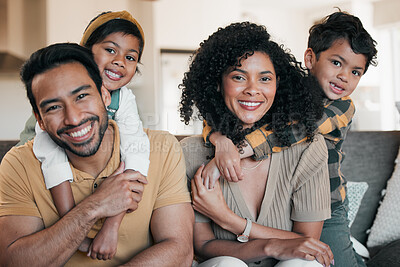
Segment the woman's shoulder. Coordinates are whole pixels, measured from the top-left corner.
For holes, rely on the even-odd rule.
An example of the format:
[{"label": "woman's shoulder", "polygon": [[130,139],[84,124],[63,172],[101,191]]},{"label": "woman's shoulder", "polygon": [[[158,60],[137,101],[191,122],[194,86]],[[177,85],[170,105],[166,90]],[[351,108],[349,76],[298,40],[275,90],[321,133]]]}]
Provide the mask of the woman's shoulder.
[{"label": "woman's shoulder", "polygon": [[194,177],[195,172],[199,168],[201,164],[205,163],[205,164],[209,161],[208,157],[212,155],[212,149],[205,146],[203,138],[201,135],[197,135],[193,136],[187,137],[180,141],[183,152],[185,158],[187,173],[188,177]]},{"label": "woman's shoulder", "polygon": [[281,152],[286,158],[290,158],[294,160],[298,161],[302,159],[308,161],[320,162],[321,161],[327,161],[328,157],[328,152],[326,144],[324,137],[320,134],[315,134],[312,140],[308,142],[302,142],[298,144],[294,145],[287,149]]}]

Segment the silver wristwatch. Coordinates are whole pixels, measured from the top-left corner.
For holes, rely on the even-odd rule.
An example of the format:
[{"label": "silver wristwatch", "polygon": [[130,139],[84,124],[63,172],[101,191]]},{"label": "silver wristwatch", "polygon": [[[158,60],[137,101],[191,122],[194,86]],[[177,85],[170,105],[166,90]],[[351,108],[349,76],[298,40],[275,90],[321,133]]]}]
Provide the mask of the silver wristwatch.
[{"label": "silver wristwatch", "polygon": [[237,240],[240,242],[245,243],[243,242],[248,242],[249,240],[249,236],[251,229],[252,225],[252,221],[250,219],[246,218],[246,225],[245,229],[243,233],[239,235],[237,235]]}]

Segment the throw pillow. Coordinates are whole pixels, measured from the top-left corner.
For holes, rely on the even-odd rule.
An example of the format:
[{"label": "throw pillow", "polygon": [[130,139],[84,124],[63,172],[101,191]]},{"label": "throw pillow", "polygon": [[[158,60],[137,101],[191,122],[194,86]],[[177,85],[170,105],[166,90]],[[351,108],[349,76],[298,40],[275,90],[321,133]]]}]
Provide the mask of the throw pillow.
[{"label": "throw pillow", "polygon": [[347,181],[347,196],[349,203],[348,220],[349,218],[349,226],[350,228],[357,214],[359,208],[361,204],[362,199],[368,188],[368,184],[365,182],[353,182],[349,181],[348,183]]},{"label": "throw pillow", "polygon": [[381,204],[379,208],[371,229],[367,242],[367,247],[373,247],[383,245],[395,240],[400,239],[400,226],[399,228],[400,214],[399,196],[400,188],[400,150],[397,157],[395,162],[396,164],[395,169],[391,177],[388,181],[385,195]]}]

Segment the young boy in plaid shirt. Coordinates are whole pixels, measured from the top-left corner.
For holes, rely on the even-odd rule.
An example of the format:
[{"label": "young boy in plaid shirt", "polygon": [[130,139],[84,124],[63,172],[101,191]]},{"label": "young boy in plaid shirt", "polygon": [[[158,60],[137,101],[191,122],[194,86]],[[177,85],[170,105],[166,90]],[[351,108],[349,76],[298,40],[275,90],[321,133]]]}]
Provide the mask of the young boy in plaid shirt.
[{"label": "young boy in plaid shirt", "polygon": [[[339,11],[327,16],[319,23],[311,27],[309,33],[308,47],[305,52],[304,57],[305,64],[310,73],[318,79],[324,94],[324,114],[318,123],[318,130],[325,138],[329,156],[328,160],[331,192],[331,218],[325,221],[320,239],[330,246],[333,253],[336,266],[365,266],[361,257],[354,251],[350,237],[350,230],[347,217],[348,203],[346,196],[346,181],[340,170],[340,166],[344,156],[341,148],[355,112],[354,104],[349,96],[355,89],[360,79],[370,65],[376,65],[376,43],[364,28],[359,18],[344,12]],[[277,140],[275,133],[271,131],[267,125],[255,130],[246,136],[246,140],[249,145],[242,147],[242,153],[238,153],[238,148],[225,136],[213,131],[205,122],[203,133],[206,143],[215,145],[215,158],[219,173],[207,166],[203,172],[204,182],[211,189],[221,173],[228,181],[236,182],[243,179],[240,164],[240,158],[251,156],[258,161],[267,157],[272,153],[286,149]],[[292,133],[288,141],[291,145],[306,141],[306,136],[296,128],[296,121],[286,128]]]}]

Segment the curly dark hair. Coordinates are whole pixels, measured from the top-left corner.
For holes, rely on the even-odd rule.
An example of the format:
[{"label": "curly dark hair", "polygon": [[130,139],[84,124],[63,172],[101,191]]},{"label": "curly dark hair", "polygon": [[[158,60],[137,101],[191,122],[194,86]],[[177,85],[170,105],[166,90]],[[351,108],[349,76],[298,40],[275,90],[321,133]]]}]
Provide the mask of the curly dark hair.
[{"label": "curly dark hair", "polygon": [[[220,28],[207,39],[201,43],[199,48],[192,57],[189,71],[185,73],[182,83],[178,86],[182,91],[180,106],[180,115],[183,121],[188,124],[192,116],[196,116],[193,108],[197,106],[199,118],[205,119],[210,127],[231,139],[239,147],[243,146],[245,135],[268,123],[267,130],[275,131],[279,143],[284,146],[290,146],[288,126],[295,121],[297,126],[306,133],[307,139],[311,141],[316,129],[316,122],[322,115],[323,110],[322,101],[322,90],[314,77],[308,75],[301,65],[290,52],[270,39],[270,35],[264,26],[248,22],[242,22],[232,24],[224,28]],[[262,52],[268,55],[275,69],[278,82],[274,102],[269,110],[252,128],[244,129],[239,120],[227,107],[219,88],[222,83],[222,76],[230,68],[242,65],[241,61],[254,54],[254,52]]]},{"label": "curly dark hair", "polygon": [[344,39],[348,41],[355,54],[363,54],[367,60],[364,73],[365,73],[370,65],[377,66],[377,57],[376,42],[365,29],[359,18],[348,13],[339,11],[327,16],[320,22],[311,27],[309,31],[308,47],[311,48],[316,55],[317,60],[318,60],[320,53],[330,48],[335,41],[340,39]]}]

